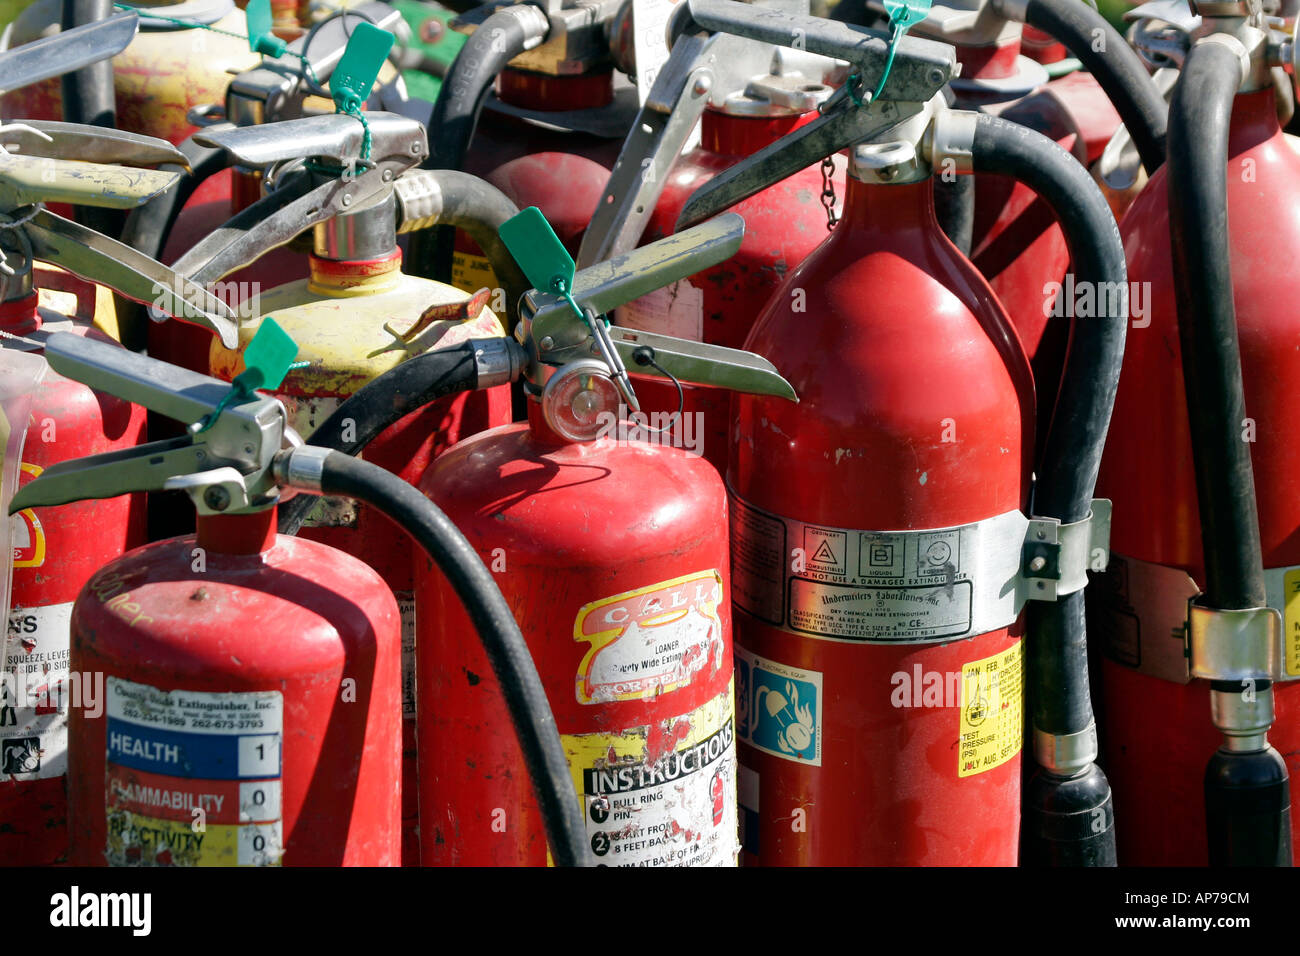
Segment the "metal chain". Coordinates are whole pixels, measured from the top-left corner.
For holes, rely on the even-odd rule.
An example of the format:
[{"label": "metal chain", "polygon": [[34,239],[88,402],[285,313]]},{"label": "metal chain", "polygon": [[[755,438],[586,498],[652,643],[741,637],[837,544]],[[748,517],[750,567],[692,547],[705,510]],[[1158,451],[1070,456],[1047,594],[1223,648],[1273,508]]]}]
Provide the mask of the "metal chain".
[{"label": "metal chain", "polygon": [[834,210],[836,199],[836,195],[832,178],[835,168],[833,156],[827,156],[822,161],[821,168],[823,183],[823,189],[821,195],[821,202],[826,211],[828,232],[832,231],[839,220]]}]

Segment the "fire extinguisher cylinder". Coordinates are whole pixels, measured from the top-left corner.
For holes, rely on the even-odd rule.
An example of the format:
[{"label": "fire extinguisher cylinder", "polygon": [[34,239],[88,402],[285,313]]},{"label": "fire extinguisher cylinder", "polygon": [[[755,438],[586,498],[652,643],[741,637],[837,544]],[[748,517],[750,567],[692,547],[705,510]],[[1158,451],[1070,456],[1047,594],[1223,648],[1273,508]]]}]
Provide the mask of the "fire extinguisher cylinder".
[{"label": "fire extinguisher cylinder", "polygon": [[289,488],[352,497],[379,510],[401,527],[423,548],[460,597],[478,633],[506,702],[543,816],[553,860],[560,866],[576,866],[585,855],[585,829],[566,758],[558,740],[555,721],[528,647],[498,586],[470,543],[440,508],[410,485],[381,467],[334,450],[304,446],[281,453],[274,466],[278,482]]},{"label": "fire extinguisher cylinder", "polygon": [[1285,763],[1266,738],[1273,721],[1272,659],[1280,616],[1267,608],[1261,542],[1249,445],[1240,440],[1240,423],[1247,418],[1227,232],[1227,171],[1229,127],[1237,90],[1251,79],[1251,58],[1238,38],[1223,33],[1205,36],[1190,49],[1170,106],[1168,176],[1169,216],[1180,341],[1206,572],[1205,593],[1191,605],[1189,621],[1194,674],[1211,678],[1211,716],[1226,740],[1209,760],[1204,780],[1210,865],[1290,866],[1292,855],[1288,774]]}]

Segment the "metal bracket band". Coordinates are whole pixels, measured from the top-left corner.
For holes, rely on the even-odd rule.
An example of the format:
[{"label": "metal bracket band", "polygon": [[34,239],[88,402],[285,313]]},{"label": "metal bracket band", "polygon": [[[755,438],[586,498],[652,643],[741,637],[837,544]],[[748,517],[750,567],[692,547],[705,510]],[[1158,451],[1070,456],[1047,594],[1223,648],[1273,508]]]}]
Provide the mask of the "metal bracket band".
[{"label": "metal bracket band", "polygon": [[1062,525],[1057,519],[1030,517],[1024,548],[1023,576],[1026,580],[1028,600],[1053,601],[1082,589],[1088,585],[1087,571],[1104,571],[1109,562],[1109,541],[1112,506],[1108,499],[1093,499],[1090,516],[1077,522]]}]

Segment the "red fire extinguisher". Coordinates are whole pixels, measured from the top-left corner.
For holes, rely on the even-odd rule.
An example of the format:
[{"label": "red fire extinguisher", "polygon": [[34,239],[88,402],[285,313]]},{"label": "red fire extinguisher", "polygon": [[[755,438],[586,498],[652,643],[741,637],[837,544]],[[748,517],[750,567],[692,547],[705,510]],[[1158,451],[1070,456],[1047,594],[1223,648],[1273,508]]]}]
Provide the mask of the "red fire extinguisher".
[{"label": "red fire extinguisher", "polygon": [[[687,196],[713,176],[817,117],[817,108],[845,78],[842,65],[831,59],[723,34],[678,37],[667,62],[634,124],[583,239],[577,260],[582,268],[670,234]],[[733,348],[743,345],[752,323],[781,282],[822,240],[833,225],[844,186],[843,165],[830,161],[804,169],[734,207],[747,223],[741,250],[728,260],[619,308],[614,320],[630,327]],[[730,395],[716,389],[684,387],[682,413],[675,423],[682,444],[700,451],[720,472],[725,471]],[[677,390],[666,382],[646,381],[638,390],[646,412],[665,420],[678,404]],[[698,122],[701,144],[678,156]],[[706,429],[701,435],[687,430],[697,422]]]},{"label": "red fire extinguisher", "polygon": [[[635,395],[621,365],[683,376],[691,381],[794,397],[772,366],[751,356],[627,329],[601,329],[598,313],[735,253],[744,223],[735,215],[574,275],[572,262],[533,208],[502,231],[538,292],[528,294],[521,336],[529,350],[529,420],[474,436],[435,461],[419,486],[463,528],[484,561],[503,561],[502,588],[539,662],[565,746],[586,827],[588,865],[734,865],[736,852],[735,735],[725,493],[715,469],[690,451],[618,434],[617,423]],[[424,864],[544,864],[547,858],[536,834],[537,809],[518,780],[518,758],[509,744],[497,686],[481,678],[483,658],[464,639],[464,621],[442,579],[426,573],[417,579],[422,849]],[[473,727],[495,738],[472,749],[448,743],[466,739]],[[524,228],[531,212],[540,231]],[[556,295],[558,274],[569,296]]]},{"label": "red fire extinguisher", "polygon": [[325,545],[275,534],[275,507],[280,487],[357,496],[401,521],[454,583],[503,683],[509,684],[511,713],[538,793],[557,862],[572,862],[582,844],[560,742],[528,652],[489,573],[445,516],[411,487],[377,466],[300,443],[280,403],[252,389],[276,386],[297,352],[292,340],[268,323],[248,354],[248,370],[232,385],[86,340],[55,334],[46,345],[54,368],[192,424],[185,440],[143,446],[135,455],[98,456],[53,466],[14,497],[12,511],[169,485],[187,488],[199,512],[198,534],[147,545],[105,566],[90,579],[73,608],[71,672],[102,683],[102,707],[74,709],[71,718],[70,817],[73,861],[120,865],[394,865],[399,857],[400,680],[398,614],[391,592],[367,565]]},{"label": "red fire extinguisher", "polygon": [[[638,406],[627,371],[794,397],[769,363],[746,353],[605,324],[597,314],[733,254],[744,224],[734,215],[575,274],[573,262],[534,208],[501,230],[537,290],[525,297],[521,356],[476,344],[458,358],[421,356],[375,380],[338,408],[335,418],[353,417],[360,433],[377,434],[389,420],[437,394],[526,376],[531,418],[469,439],[437,459],[419,486],[454,517],[498,579],[539,664],[565,746],[584,826],[582,860],[590,865],[733,864],[736,850],[734,725],[724,492],[716,471],[696,455],[672,445],[672,433],[637,428],[628,417]],[[482,653],[464,640],[464,618],[441,581],[422,566],[416,583],[422,863],[543,864],[548,858],[536,827],[538,808],[521,784],[519,755],[510,744],[501,697],[510,688],[487,673]]]},{"label": "red fire extinguisher", "polygon": [[[700,25],[778,43],[799,35],[808,50],[850,60],[865,90],[848,87],[819,120],[717,177],[688,201],[679,222],[689,224],[842,146],[852,147],[844,221],[774,297],[746,342],[749,350],[781,360],[802,400],[794,407],[743,395],[736,400],[729,469],[737,653],[741,785],[747,860],[766,864],[901,863],[1114,865],[1113,820],[1106,781],[1095,765],[1096,737],[1088,694],[1081,607],[1089,559],[1104,556],[1104,509],[1090,497],[1123,343],[1122,310],[1104,306],[1091,324],[1080,323],[1046,449],[1033,465],[1033,379],[1007,316],[977,272],[936,227],[930,174],[934,168],[1000,173],[1024,180],[1048,200],[1067,224],[1080,282],[1124,285],[1123,259],[1105,201],[1080,165],[1043,136],[991,116],[947,111],[940,92],[955,68],[952,48],[896,35],[892,73],[882,78],[888,50],[866,29],[773,13],[754,24],[742,5],[722,0],[691,0],[689,13]],[[1026,789],[1022,845],[1020,759],[1026,684],[1037,772]],[[1020,598],[1035,598],[1026,614],[1027,654],[1021,639]],[[1028,516],[1031,464],[1039,474]]]},{"label": "red fire extinguisher", "polygon": [[[36,121],[3,128],[5,146],[12,150],[0,175],[0,208],[18,225],[0,234],[0,327],[6,333],[2,347],[39,356],[50,335],[82,336],[103,344],[112,341],[92,323],[110,288],[177,312],[168,289],[203,299],[204,293],[158,264],[101,235],[47,211],[44,200],[119,208],[140,204],[173,182],[176,174],[106,164],[131,163],[146,165],[176,162],[177,150],[161,139],[87,127]],[[82,687],[68,669],[69,622],[75,597],[95,569],[145,541],[143,497],[123,494],[110,500],[81,502],[68,509],[23,508],[11,520],[13,584],[3,676],[5,700],[0,715],[0,813],[7,824],[0,832],[0,856],[13,865],[44,865],[66,859],[66,775],[68,763],[68,711],[94,689]],[[9,424],[27,430],[19,479],[23,486],[65,461],[91,454],[122,452],[142,442],[144,410],[53,371],[46,371],[33,394],[29,422]],[[42,266],[38,262],[57,262],[76,276]],[[89,154],[103,163],[78,161]]]},{"label": "red fire extinguisher", "polygon": [[[1133,308],[1130,346],[1116,400],[1116,424],[1103,465],[1101,486],[1115,501],[1117,559],[1092,610],[1097,632],[1106,637],[1101,672],[1106,768],[1114,782],[1117,811],[1133,822],[1121,831],[1123,861],[1139,865],[1290,864],[1294,833],[1286,782],[1300,771],[1300,664],[1294,634],[1293,580],[1297,575],[1295,462],[1283,411],[1296,375],[1294,313],[1278,306],[1278,293],[1295,280],[1296,265],[1279,254],[1296,235],[1300,163],[1278,126],[1269,67],[1281,64],[1294,74],[1289,38],[1267,30],[1244,3],[1201,7],[1201,26],[1187,53],[1170,108],[1169,159],[1131,206],[1120,227],[1141,308]],[[1157,488],[1152,485],[1152,462],[1163,464]],[[1253,802],[1253,809],[1233,804],[1232,797]]]},{"label": "red fire extinguisher", "polygon": [[[1136,129],[1148,170],[1154,170],[1163,159],[1164,107],[1142,64],[1117,31],[1093,8],[1072,0],[1037,0],[1020,4],[985,0],[973,5],[939,2],[913,30],[917,35],[954,43],[962,70],[952,83],[956,107],[990,112],[1048,135],[1087,165],[1096,160],[1122,119]],[[1044,290],[1062,285],[1070,263],[1065,238],[1050,209],[1022,184],[1001,177],[975,176],[972,182],[950,176],[938,183],[939,199],[949,199],[940,223],[987,279],[1012,320],[1034,368],[1040,403],[1052,407],[1071,330],[1071,315]],[[1020,55],[1033,47],[1026,38],[1032,34],[1055,37],[1091,71],[1051,79],[1040,63],[1060,60]],[[1039,423],[1045,428],[1051,416],[1043,415]]]},{"label": "red fire extinguisher", "polygon": [[[192,261],[204,263],[196,274],[209,281],[306,227],[302,209],[316,209],[309,277],[260,292],[254,308],[249,302],[235,342],[213,342],[208,365],[217,377],[232,379],[242,370],[243,349],[271,313],[299,344],[304,367],[291,372],[276,393],[289,408],[290,424],[313,441],[315,428],[363,384],[415,354],[451,348],[467,340],[503,334],[502,322],[488,306],[488,292],[472,297],[447,285],[405,274],[397,235],[441,222],[459,224],[480,237],[492,253],[513,297],[498,296],[498,308],[515,299],[527,287],[494,235],[495,227],[517,212],[505,197],[482,181],[456,171],[414,170],[426,151],[424,132],[416,121],[379,111],[367,114],[372,168],[348,182],[308,171],[305,184],[282,184],[294,201],[263,220],[229,246],[218,237],[194,248]],[[398,598],[404,629],[404,704],[408,747],[405,826],[407,860],[416,860],[413,570],[411,548],[400,531],[381,514],[348,501],[325,500],[280,527],[342,549],[378,570]],[[510,391],[503,387],[462,395],[448,395],[395,423],[369,445],[367,459],[414,483],[436,454],[473,433],[510,421]],[[240,164],[260,168],[297,156],[303,142],[313,142],[315,165],[344,165],[361,147],[363,130],[348,116],[317,116],[258,127],[210,132],[200,140],[228,151]],[[286,202],[276,191],[262,204],[273,208]],[[250,221],[256,221],[257,205],[249,210]]]}]

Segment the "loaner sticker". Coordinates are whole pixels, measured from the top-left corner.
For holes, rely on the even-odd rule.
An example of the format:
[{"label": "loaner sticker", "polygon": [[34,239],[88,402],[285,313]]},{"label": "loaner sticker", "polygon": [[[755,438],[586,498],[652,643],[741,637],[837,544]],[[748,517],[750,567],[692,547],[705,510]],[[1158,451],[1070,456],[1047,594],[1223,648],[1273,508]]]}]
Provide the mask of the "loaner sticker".
[{"label": "loaner sticker", "polygon": [[1022,641],[1017,641],[1015,645],[996,655],[963,665],[962,674],[962,703],[959,720],[960,736],[958,777],[967,777],[988,771],[1008,761],[1021,750],[1023,731],[1023,708]]},{"label": "loaner sticker", "polygon": [[717,569],[687,575],[597,601],[581,608],[574,623],[574,640],[591,644],[579,666],[576,682],[576,696],[579,703],[589,704],[649,698],[689,685],[699,674],[711,674],[724,666],[725,643],[717,606],[722,597],[722,579]]},{"label": "loaner sticker", "polygon": [[107,681],[106,858],[109,865],[158,866],[278,866],[282,852],[281,790],[283,698],[279,691],[220,693],[160,689],[110,676]]}]

